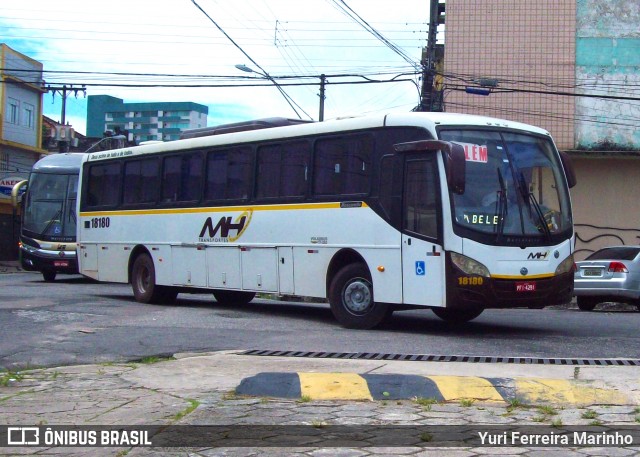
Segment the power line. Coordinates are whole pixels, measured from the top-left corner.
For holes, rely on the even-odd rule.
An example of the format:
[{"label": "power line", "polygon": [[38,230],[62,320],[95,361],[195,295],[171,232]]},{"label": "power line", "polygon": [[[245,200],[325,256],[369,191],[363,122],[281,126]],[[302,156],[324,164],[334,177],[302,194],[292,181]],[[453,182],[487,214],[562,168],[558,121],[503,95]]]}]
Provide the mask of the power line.
[{"label": "power line", "polygon": [[[278,84],[255,60],[250,57],[248,53],[231,38],[200,6],[195,0],[192,0],[192,3],[214,24],[237,49],[241,51],[243,55],[249,59],[252,63],[260,69],[266,78],[273,82],[273,83],[299,118],[301,119],[301,117],[297,110],[295,109],[293,100]],[[296,104],[300,109],[304,112],[304,111],[300,106]],[[305,112],[310,119],[313,118]]]}]

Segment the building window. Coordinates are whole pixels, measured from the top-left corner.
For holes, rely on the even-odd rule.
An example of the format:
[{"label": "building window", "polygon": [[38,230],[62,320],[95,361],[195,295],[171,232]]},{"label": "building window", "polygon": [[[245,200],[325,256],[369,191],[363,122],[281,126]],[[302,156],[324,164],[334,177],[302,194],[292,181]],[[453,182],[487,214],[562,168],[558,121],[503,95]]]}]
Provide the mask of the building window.
[{"label": "building window", "polygon": [[9,157],[8,153],[4,152],[0,152],[0,171],[9,171]]},{"label": "building window", "polygon": [[19,124],[19,104],[18,100],[12,98],[8,98],[7,107],[7,114],[6,118],[8,123],[13,124]]},{"label": "building window", "polygon": [[23,125],[29,129],[33,130],[34,128],[34,106],[30,104],[26,103],[24,103],[23,112]]}]

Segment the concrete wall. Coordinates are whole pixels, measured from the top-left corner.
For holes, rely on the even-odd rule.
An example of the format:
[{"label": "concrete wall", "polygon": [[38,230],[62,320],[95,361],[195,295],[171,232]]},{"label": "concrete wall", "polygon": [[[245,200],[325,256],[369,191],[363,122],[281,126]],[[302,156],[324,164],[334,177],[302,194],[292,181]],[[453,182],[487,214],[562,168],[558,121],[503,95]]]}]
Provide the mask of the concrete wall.
[{"label": "concrete wall", "polygon": [[579,183],[571,190],[575,227],[577,238],[576,246],[577,252],[576,259],[581,260],[590,253],[605,246],[640,244],[640,202],[638,198],[638,178],[640,174],[640,160],[632,157],[572,157]]},{"label": "concrete wall", "polygon": [[[640,0],[577,0],[576,61],[576,82],[583,93],[640,98]],[[640,150],[640,129],[638,125],[640,118],[640,101],[626,100],[607,100],[581,97],[576,99],[576,115],[581,119],[576,125],[576,147],[582,149],[605,150]]]}]

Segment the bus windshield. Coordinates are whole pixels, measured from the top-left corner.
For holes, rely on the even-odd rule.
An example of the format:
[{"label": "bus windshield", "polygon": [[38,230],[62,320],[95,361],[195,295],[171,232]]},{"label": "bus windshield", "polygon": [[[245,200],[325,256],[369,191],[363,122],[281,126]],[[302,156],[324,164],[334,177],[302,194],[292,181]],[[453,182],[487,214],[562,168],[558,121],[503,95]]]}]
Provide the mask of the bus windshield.
[{"label": "bus windshield", "polygon": [[67,175],[40,173],[32,173],[29,183],[23,225],[25,234],[45,240],[51,240],[75,237],[76,227],[76,221],[75,204],[77,196],[78,175]]},{"label": "bus windshield", "polygon": [[467,237],[486,243],[515,240],[538,238],[543,242],[557,241],[557,236],[570,234],[572,225],[568,191],[564,182],[564,176],[556,150],[551,140],[541,136],[499,131],[481,130],[440,130],[440,139],[459,143],[464,147],[466,159],[466,188],[464,194],[453,196],[452,204],[455,224]]}]

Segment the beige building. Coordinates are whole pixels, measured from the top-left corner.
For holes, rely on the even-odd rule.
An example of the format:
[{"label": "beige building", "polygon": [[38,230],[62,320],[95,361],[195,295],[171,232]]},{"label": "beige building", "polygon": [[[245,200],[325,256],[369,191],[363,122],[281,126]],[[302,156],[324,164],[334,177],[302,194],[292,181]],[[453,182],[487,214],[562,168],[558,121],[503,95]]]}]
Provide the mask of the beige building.
[{"label": "beige building", "polygon": [[[569,152],[575,165],[579,185],[571,189],[577,237],[577,259],[582,259],[590,252],[603,246],[617,244],[640,244],[640,141],[640,9],[635,2],[624,0],[542,0],[535,2],[516,0],[446,0],[444,71],[444,105],[446,111],[480,114],[511,119],[543,127],[552,134],[559,149]],[[472,95],[464,91],[468,88],[491,88],[489,96]]]},{"label": "beige building", "polygon": [[42,64],[0,43],[0,260],[11,260],[17,258],[18,222],[11,205],[10,194],[13,184],[28,178],[33,164],[47,151],[41,148],[42,138],[42,96],[43,92]]}]

